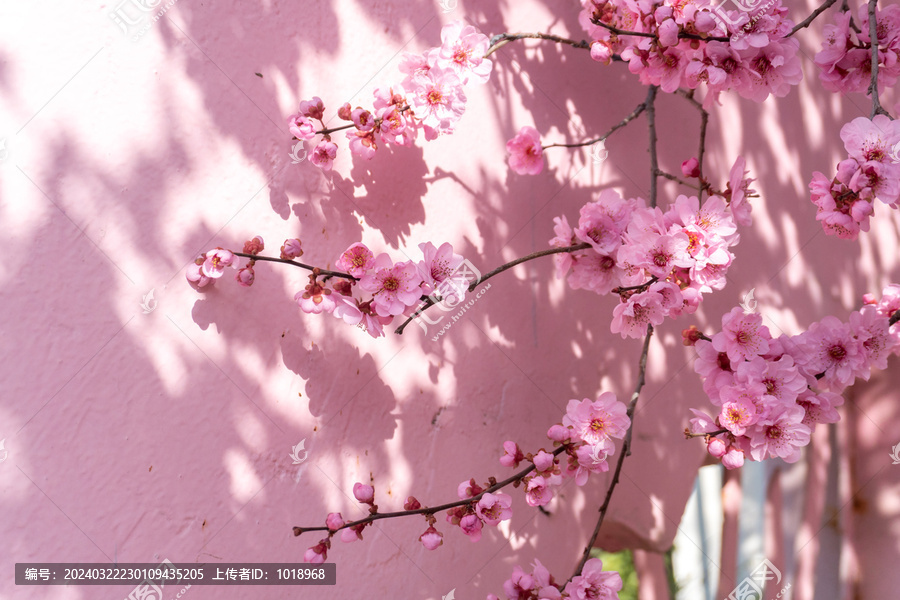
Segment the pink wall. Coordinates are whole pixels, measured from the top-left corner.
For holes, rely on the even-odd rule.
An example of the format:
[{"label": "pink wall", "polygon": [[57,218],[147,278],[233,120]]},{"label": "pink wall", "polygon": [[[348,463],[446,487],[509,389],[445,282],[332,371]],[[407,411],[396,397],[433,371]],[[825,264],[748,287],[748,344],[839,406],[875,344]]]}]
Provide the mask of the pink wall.
[{"label": "pink wall", "polygon": [[[227,280],[199,295],[184,283],[183,268],[199,252],[262,235],[273,252],[286,237],[302,237],[308,263],[329,264],[353,241],[398,255],[423,241],[448,242],[483,270],[548,245],[554,215],[569,215],[610,185],[630,196],[647,194],[646,122],[640,119],[608,141],[609,158],[598,167],[583,152],[549,151],[548,168],[538,177],[517,176],[506,168],[503,144],[523,125],[533,125],[551,142],[599,135],[633,109],[646,94],[622,65],[602,68],[581,51],[533,42],[509,44],[497,53],[492,82],[469,93],[468,109],[455,135],[415,148],[382,152],[370,163],[350,159],[344,142],[332,176],[307,163],[291,165],[285,120],[300,99],[320,95],[332,113],[341,102],[367,103],[375,85],[398,81],[397,52],[436,46],[442,21],[467,18],[487,33],[548,30],[581,38],[573,1],[467,2],[447,14],[434,2],[179,2],[137,42],[128,39],[107,16],[118,5],[45,1],[5,6],[0,24],[0,135],[10,155],[0,164],[0,215],[8,254],[0,271],[2,309],[0,431],[9,454],[0,467],[0,598],[70,599],[123,598],[130,588],[15,587],[12,564],[26,561],[215,562],[300,561],[315,534],[294,538],[291,526],[321,524],[329,510],[360,517],[351,486],[372,476],[381,510],[398,510],[409,493],[432,505],[452,500],[462,479],[509,475],[496,461],[506,438],[532,450],[546,444],[545,430],[561,418],[567,400],[614,390],[624,400],[633,389],[640,344],[608,333],[614,299],[571,290],[554,278],[551,260],[533,262],[498,277],[467,318],[435,342],[416,327],[378,341],[329,317],[299,314],[291,298],[305,283],[304,273],[259,265],[256,284],[248,291]],[[693,323],[711,328],[752,287],[773,332],[792,333],[827,314],[846,315],[863,294],[900,277],[898,217],[883,210],[859,243],[824,236],[805,191],[812,170],[829,171],[840,157],[840,124],[869,110],[863,97],[840,99],[819,90],[814,65],[806,63],[806,82],[784,99],[760,104],[728,98],[711,120],[707,172],[723,174],[743,152],[760,193],[753,230],[744,231],[727,289],[705,301],[702,313],[660,326],[649,355],[648,380],[636,417],[635,446],[600,540],[605,547],[669,548],[703,454],[702,443],[682,440],[690,406],[704,406],[679,330]],[[428,553],[416,539],[426,526],[421,518],[381,522],[356,545],[335,544],[328,558],[338,564],[338,588],[190,588],[187,598],[441,597],[453,588],[461,599],[499,592],[513,565],[538,559],[565,580],[591,530],[608,479],[596,476],[583,490],[569,484],[544,516],[528,507],[516,489],[513,521],[473,545],[439,519],[445,546]],[[877,380],[853,407],[851,456],[861,505],[855,541],[867,598],[889,597],[899,584],[896,492],[900,468],[890,466],[889,447],[899,442],[897,374]],[[662,96],[658,104],[662,167],[673,172],[696,148],[697,115],[678,97]],[[309,453],[303,466],[292,465],[288,452],[302,439]],[[153,288],[158,307],[145,315],[139,302]],[[812,33],[800,42],[808,57],[817,46]],[[661,204],[675,197],[676,187],[662,186]]]}]

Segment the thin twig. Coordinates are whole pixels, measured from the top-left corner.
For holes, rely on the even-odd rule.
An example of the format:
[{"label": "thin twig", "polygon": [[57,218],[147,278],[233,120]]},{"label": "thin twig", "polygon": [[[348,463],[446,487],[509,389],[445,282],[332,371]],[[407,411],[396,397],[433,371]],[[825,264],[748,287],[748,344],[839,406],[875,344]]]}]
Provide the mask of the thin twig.
[{"label": "thin twig", "polygon": [[592,145],[601,141],[605,141],[612,133],[625,126],[631,121],[642,113],[647,107],[646,101],[638,106],[627,116],[621,121],[608,130],[605,134],[597,138],[585,142],[570,144],[552,144],[542,147],[544,150],[549,148],[558,147],[563,147],[570,148],[587,146]]},{"label": "thin twig", "polygon": [[584,40],[580,41],[573,40],[550,34],[536,33],[504,33],[493,36],[490,41],[490,46],[484,56],[486,58],[503,46],[512,41],[523,39],[542,39],[570,45],[576,48],[586,49],[590,49],[590,43]]},{"label": "thin twig", "polygon": [[[298,262],[293,260],[249,254],[241,252],[231,252],[236,256],[244,257],[256,261],[262,261],[275,262],[292,265],[298,267],[311,271],[317,268],[313,266]],[[347,273],[318,268],[321,276],[327,276],[340,277],[358,282],[357,278]]]},{"label": "thin twig", "polygon": [[615,488],[618,482],[624,460],[627,456],[631,456],[631,445],[635,407],[645,382],[646,365],[650,340],[653,333],[653,326],[648,324],[639,362],[639,375],[627,412],[630,422],[610,485],[607,491],[604,501],[599,510],[599,517],[592,535],[584,551],[581,559],[573,574],[568,581],[581,574],[583,568],[590,556],[590,552],[594,545],[605,517]]},{"label": "thin twig", "polygon": [[[644,37],[650,38],[658,40],[658,35],[653,33],[641,32],[620,29],[598,20],[592,18],[591,23],[608,30],[617,35]],[[684,39],[688,39],[704,41],[712,41],[729,42],[730,38],[726,37],[712,36],[703,36],[682,31],[680,31],[678,37]]]},{"label": "thin twig", "polygon": [[698,181],[700,182],[698,194],[698,199],[702,204],[704,188],[708,185],[705,181],[703,174],[703,167],[705,151],[705,145],[709,118],[709,114],[702,106],[699,108],[701,115],[701,122],[699,148],[698,159],[698,166],[699,174]]},{"label": "thin twig", "polygon": [[869,35],[871,47],[871,80],[868,91],[871,96],[873,105],[870,120],[879,114],[887,116],[892,119],[888,111],[881,107],[878,90],[878,75],[879,65],[877,27],[876,16],[877,0],[869,0],[868,5],[869,27]]},{"label": "thin twig", "polygon": [[[309,527],[293,527],[294,535],[298,536],[305,532],[316,531],[325,531],[336,532],[340,530],[383,519],[400,517],[420,514],[431,515],[441,511],[478,502],[485,494],[494,492],[520,480],[536,468],[533,462],[530,466],[516,473],[510,477],[485,489],[481,493],[469,498],[432,507],[425,507],[413,510],[408,510],[385,513],[375,513],[356,521],[348,522],[338,529],[330,530],[327,526]],[[569,449],[569,444],[565,444],[550,452],[554,457]]]},{"label": "thin twig", "polygon": [[649,202],[651,207],[657,207],[657,184],[658,172],[657,139],[655,117],[655,102],[658,86],[650,85],[647,98],[645,102],[649,129],[649,148],[651,165],[650,166],[651,175],[650,184],[650,197]]},{"label": "thin twig", "polygon": [[816,9],[803,21],[794,26],[794,27],[785,37],[791,37],[799,30],[807,27],[823,12],[835,4],[837,0],[827,0]]},{"label": "thin twig", "polygon": [[[574,245],[565,247],[552,248],[535,252],[504,264],[487,273],[471,284],[468,288],[468,292],[474,291],[477,286],[494,276],[519,264],[537,258],[553,254],[571,252],[591,248],[590,244],[584,243]],[[419,315],[435,304],[432,298],[428,297],[425,301],[425,304],[403,322],[399,327],[395,329],[395,333],[400,335],[408,324]]]}]

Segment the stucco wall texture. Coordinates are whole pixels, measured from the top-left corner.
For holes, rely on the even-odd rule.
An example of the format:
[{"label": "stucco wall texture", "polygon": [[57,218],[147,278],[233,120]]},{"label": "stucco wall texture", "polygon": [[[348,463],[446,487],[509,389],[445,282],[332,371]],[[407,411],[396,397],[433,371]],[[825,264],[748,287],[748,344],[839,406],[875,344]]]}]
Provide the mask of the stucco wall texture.
[{"label": "stucco wall texture", "polygon": [[[183,270],[199,252],[263,235],[270,255],[289,236],[303,239],[306,262],[331,266],[346,247],[360,240],[376,251],[417,256],[420,241],[448,242],[483,271],[548,245],[554,215],[577,218],[578,208],[606,187],[646,197],[649,185],[646,122],[639,119],[608,140],[609,159],[595,165],[585,151],[550,150],[544,174],[518,177],[506,167],[504,143],[523,125],[534,125],[546,141],[577,141],[600,134],[633,110],[646,94],[623,65],[601,67],[582,50],[533,41],[510,44],[498,51],[490,84],[468,88],[467,112],[454,135],[410,148],[380,150],[372,162],[351,159],[345,141],[330,175],[306,162],[292,165],[286,119],[301,99],[322,96],[330,116],[341,103],[368,104],[374,87],[399,81],[399,53],[438,46],[441,23],[466,18],[485,32],[548,31],[581,39],[575,1],[295,1],[177,0],[156,23],[124,32],[111,16],[119,3],[41,1],[0,4],[0,136],[6,140],[0,171],[0,219],[4,252],[0,267],[0,436],[8,453],[0,466],[0,598],[82,600],[125,598],[130,587],[15,587],[15,562],[293,562],[319,539],[314,533],[295,538],[293,525],[320,525],[331,510],[356,519],[366,513],[352,497],[353,482],[373,480],[380,510],[399,510],[408,494],[431,506],[453,500],[460,480],[510,474],[496,461],[507,438],[530,450],[546,445],[545,430],[561,419],[567,401],[612,391],[625,400],[634,388],[640,344],[608,333],[614,298],[567,289],[547,259],[526,263],[492,280],[491,289],[438,342],[416,325],[377,341],[331,317],[300,314],[292,297],[308,281],[301,270],[258,264],[254,287],[243,289],[228,278],[202,294],[187,286]],[[830,313],[845,317],[865,293],[900,279],[898,216],[880,206],[870,232],[854,243],[825,236],[805,191],[812,170],[830,171],[843,154],[838,132],[843,122],[870,111],[865,97],[841,98],[821,91],[812,62],[805,60],[805,81],[786,98],[756,104],[727,96],[712,112],[706,169],[723,179],[738,153],[745,156],[762,198],[754,203],[755,227],[743,231],[726,289],[708,298],[699,313],[660,326],[650,348],[647,383],[636,416],[635,443],[599,542],[606,548],[636,547],[661,552],[670,547],[705,449],[683,437],[691,406],[707,406],[680,329],[692,324],[710,328],[752,288],[771,326],[792,334]],[[439,598],[453,589],[460,600],[499,593],[513,566],[538,559],[565,579],[586,542],[609,479],[607,473],[580,489],[570,483],[543,515],[527,506],[520,490],[513,490],[515,518],[473,544],[438,517],[445,545],[429,553],[417,539],[426,526],[420,517],[379,522],[355,545],[336,540],[328,561],[338,563],[337,587],[191,587],[182,598]],[[845,410],[845,450],[854,469],[854,503],[855,527],[846,541],[858,560],[865,599],[897,596],[900,467],[890,467],[889,448],[900,441],[897,360],[891,371],[856,389]],[[661,162],[671,172],[696,152],[699,117],[680,97],[661,95],[658,105]],[[820,22],[800,42],[808,58],[818,49]],[[291,448],[303,440],[308,456],[301,465],[292,465]],[[681,192],[668,183],[660,188],[662,205]],[[806,15],[814,4],[802,1],[791,9]],[[141,307],[152,289],[154,311]]]}]

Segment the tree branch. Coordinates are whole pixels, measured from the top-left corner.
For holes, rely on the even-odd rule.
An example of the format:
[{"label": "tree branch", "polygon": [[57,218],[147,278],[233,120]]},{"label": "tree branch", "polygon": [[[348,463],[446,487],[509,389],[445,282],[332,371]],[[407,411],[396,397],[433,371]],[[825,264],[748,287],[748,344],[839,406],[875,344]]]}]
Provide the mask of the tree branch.
[{"label": "tree branch", "polygon": [[647,100],[645,101],[646,107],[649,131],[650,172],[651,171],[649,202],[651,207],[657,207],[657,182],[659,169],[658,165],[657,146],[657,139],[655,117],[655,102],[658,86],[650,85],[648,93]]},{"label": "tree branch", "polygon": [[[231,252],[236,256],[248,258],[254,261],[263,261],[287,264],[305,269],[311,271],[317,268],[313,266],[298,262],[293,260],[257,255],[249,254],[241,252]],[[319,273],[324,276],[340,277],[354,281],[358,281],[357,278],[347,273],[323,269],[319,268]]]},{"label": "tree branch", "polygon": [[[298,536],[303,533],[313,531],[328,531],[333,533],[348,528],[372,522],[377,520],[422,514],[423,515],[433,515],[441,511],[478,502],[484,494],[492,493],[509,485],[519,481],[536,468],[533,464],[508,478],[492,485],[473,497],[432,507],[425,507],[413,510],[408,510],[385,513],[374,513],[362,519],[346,523],[338,529],[330,530],[327,526],[309,527],[293,527],[294,536]],[[558,448],[554,449],[551,454],[557,456],[567,450],[571,444],[564,444]]]},{"label": "tree branch", "polygon": [[[469,286],[467,291],[472,292],[480,284],[494,276],[519,264],[537,258],[553,254],[571,252],[591,248],[590,244],[584,243],[580,243],[575,245],[557,248],[552,248],[532,253],[504,264],[498,267],[484,275]],[[416,317],[435,304],[430,296],[425,301],[424,305],[404,321],[399,327],[394,330],[396,334],[401,335],[406,326]]]},{"label": "tree branch", "polygon": [[599,510],[599,517],[592,535],[584,551],[581,559],[573,574],[566,582],[570,581],[575,577],[580,575],[584,566],[589,558],[591,549],[593,548],[610,504],[613,492],[618,482],[624,460],[627,456],[631,456],[631,446],[635,407],[645,382],[645,374],[649,345],[653,332],[653,326],[648,323],[647,330],[639,361],[639,376],[627,412],[630,422],[610,485],[607,491],[604,501]]},{"label": "tree branch", "polygon": [[799,30],[807,27],[822,13],[836,3],[837,0],[827,0],[816,9],[803,21],[794,26],[794,27],[785,37],[791,37]]},{"label": "tree branch", "polygon": [[872,119],[879,114],[887,116],[893,120],[890,114],[881,106],[878,91],[878,75],[879,65],[877,27],[876,16],[877,0],[869,0],[868,5],[869,27],[869,33],[871,48],[871,81],[869,87],[868,92],[872,99],[873,107],[870,119]]},{"label": "tree branch", "polygon": [[563,147],[570,148],[588,146],[607,139],[612,133],[625,126],[631,121],[642,113],[647,107],[647,102],[645,101],[636,107],[634,111],[627,116],[621,121],[610,129],[602,136],[582,143],[566,144],[552,144],[542,147],[542,149],[546,149],[556,147]]},{"label": "tree branch", "polygon": [[485,59],[497,50],[511,41],[526,39],[540,39],[553,41],[557,43],[567,44],[577,48],[586,49],[590,49],[590,43],[584,40],[580,41],[576,41],[551,34],[535,33],[502,33],[492,37],[490,41],[490,47],[484,55]]}]

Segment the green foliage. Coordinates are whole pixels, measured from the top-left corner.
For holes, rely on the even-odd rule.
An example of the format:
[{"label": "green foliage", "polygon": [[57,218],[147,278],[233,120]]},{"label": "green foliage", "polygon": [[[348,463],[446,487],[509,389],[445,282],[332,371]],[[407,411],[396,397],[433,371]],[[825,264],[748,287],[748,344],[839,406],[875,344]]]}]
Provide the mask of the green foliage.
[{"label": "green foliage", "polygon": [[591,554],[591,558],[598,558],[603,561],[603,571],[617,571],[623,579],[623,588],[619,595],[619,600],[637,600],[638,596],[638,579],[634,566],[632,550],[625,550],[614,553],[603,551],[597,548],[593,548]]}]

